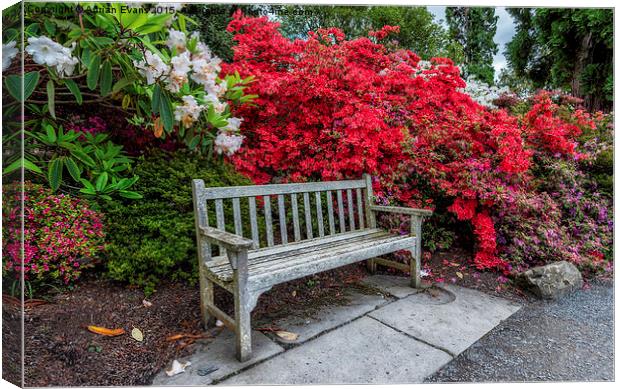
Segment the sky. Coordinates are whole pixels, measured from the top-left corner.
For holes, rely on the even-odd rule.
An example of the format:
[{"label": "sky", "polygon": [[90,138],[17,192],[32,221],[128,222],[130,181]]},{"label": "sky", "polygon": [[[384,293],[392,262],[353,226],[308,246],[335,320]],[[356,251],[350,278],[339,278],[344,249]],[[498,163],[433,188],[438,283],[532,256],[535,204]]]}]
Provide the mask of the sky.
[{"label": "sky", "polygon": [[[515,29],[513,21],[511,17],[506,10],[505,7],[496,7],[496,14],[499,18],[497,24],[497,29],[494,40],[498,45],[499,47],[498,53],[494,57],[494,61],[493,65],[495,69],[495,73],[496,79],[502,69],[507,66],[505,57],[503,53],[505,49],[505,45],[511,40],[515,33]],[[428,10],[434,15],[437,21],[443,20],[445,26],[445,6],[427,6]]]}]

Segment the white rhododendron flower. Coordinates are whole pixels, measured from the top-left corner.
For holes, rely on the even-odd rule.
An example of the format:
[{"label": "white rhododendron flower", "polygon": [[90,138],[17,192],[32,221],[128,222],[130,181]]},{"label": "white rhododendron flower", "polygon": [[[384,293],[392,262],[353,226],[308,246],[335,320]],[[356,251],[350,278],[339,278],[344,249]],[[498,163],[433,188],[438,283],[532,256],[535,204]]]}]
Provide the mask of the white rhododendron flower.
[{"label": "white rhododendron flower", "polygon": [[501,96],[510,93],[510,90],[506,87],[499,88],[496,86],[491,86],[479,80],[472,76],[466,80],[466,87],[461,91],[468,95],[479,104],[489,108],[495,108],[497,107],[492,103]]},{"label": "white rhododendron flower", "polygon": [[205,96],[205,100],[210,103],[213,107],[214,111],[219,114],[221,114],[225,111],[227,107],[227,103],[220,100],[216,95],[212,94],[209,94]]},{"label": "white rhododendron flower", "polygon": [[175,49],[179,53],[185,51],[186,47],[186,36],[184,32],[175,30],[170,28],[169,33],[169,37],[165,44],[171,49]]},{"label": "white rhododendron flower", "polygon": [[144,75],[147,80],[147,84],[151,85],[160,77],[169,73],[169,68],[158,55],[154,54],[150,51],[146,51],[145,56],[145,61],[134,61],[134,65],[139,69],[140,73]]},{"label": "white rhododendron flower", "polygon": [[9,68],[13,60],[18,53],[18,49],[16,47],[16,41],[12,41],[2,45],[2,72]]},{"label": "white rhododendron flower", "polygon": [[224,154],[228,156],[232,155],[239,150],[242,144],[244,137],[240,135],[232,134],[224,131],[220,131],[214,141],[214,147],[215,151],[219,154]]},{"label": "white rhododendron flower", "polygon": [[195,121],[197,121],[202,111],[205,107],[198,104],[194,97],[190,95],[182,97],[184,104],[180,105],[175,108],[175,119],[180,122],[186,127],[191,127]]},{"label": "white rhododendron flower", "polygon": [[34,61],[39,64],[54,67],[60,76],[69,76],[73,74],[74,69],[78,62],[78,59],[72,56],[72,52],[75,47],[75,42],[71,48],[65,47],[44,36],[32,37],[28,38],[28,45],[25,49],[26,52],[32,56]]},{"label": "white rhododendron flower", "polygon": [[232,118],[227,119],[228,124],[223,128],[222,129],[223,131],[234,132],[238,132],[240,128],[242,120],[244,119],[240,118],[230,117]]},{"label": "white rhododendron flower", "polygon": [[188,52],[183,52],[183,53],[172,58],[170,62],[173,67],[172,71],[168,79],[167,89],[174,93],[178,93],[182,87],[184,83],[188,82],[188,74],[191,68],[191,64],[190,57]]}]

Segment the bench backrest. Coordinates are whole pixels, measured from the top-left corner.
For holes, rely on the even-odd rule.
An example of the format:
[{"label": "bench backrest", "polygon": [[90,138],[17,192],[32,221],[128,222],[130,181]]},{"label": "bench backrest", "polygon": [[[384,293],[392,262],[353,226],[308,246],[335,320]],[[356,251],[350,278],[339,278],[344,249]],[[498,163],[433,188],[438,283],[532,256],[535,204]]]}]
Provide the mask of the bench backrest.
[{"label": "bench backrest", "polygon": [[[193,180],[194,207],[197,227],[209,225],[253,240],[254,244],[253,249],[278,245],[356,230],[375,228],[374,214],[368,208],[372,201],[372,188],[370,176],[366,174],[362,179],[337,181],[205,188],[203,181],[199,179]],[[232,208],[233,222],[225,219],[226,210],[230,216]],[[272,209],[277,209],[277,218],[272,215]]]}]

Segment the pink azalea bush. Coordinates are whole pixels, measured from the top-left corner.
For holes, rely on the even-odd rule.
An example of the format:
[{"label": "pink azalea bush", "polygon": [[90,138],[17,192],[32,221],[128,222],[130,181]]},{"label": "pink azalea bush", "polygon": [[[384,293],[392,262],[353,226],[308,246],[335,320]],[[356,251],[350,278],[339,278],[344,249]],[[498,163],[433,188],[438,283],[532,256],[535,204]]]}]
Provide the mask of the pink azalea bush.
[{"label": "pink azalea bush", "polygon": [[[3,275],[19,278],[23,268],[25,280],[47,282],[59,281],[66,285],[79,278],[83,266],[97,256],[104,248],[104,233],[101,214],[91,209],[86,201],[63,194],[54,194],[42,186],[26,182],[22,193],[20,184],[12,184],[5,187],[3,193]],[[24,219],[23,240],[23,263],[21,252],[21,213],[21,199],[24,203],[23,214]]]}]

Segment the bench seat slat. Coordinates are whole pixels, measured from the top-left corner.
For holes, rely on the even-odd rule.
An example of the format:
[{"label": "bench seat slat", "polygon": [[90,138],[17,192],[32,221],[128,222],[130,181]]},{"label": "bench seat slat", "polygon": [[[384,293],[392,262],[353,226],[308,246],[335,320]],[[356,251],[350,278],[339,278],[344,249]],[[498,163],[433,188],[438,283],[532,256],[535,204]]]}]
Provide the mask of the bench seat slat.
[{"label": "bench seat slat", "polygon": [[[262,262],[302,253],[320,246],[322,248],[335,247],[342,244],[343,241],[352,242],[385,235],[385,231],[374,229],[375,230],[356,231],[356,233],[350,233],[340,234],[323,239],[317,238],[294,243],[284,246],[267,247],[257,250],[249,251],[248,256],[249,265]],[[217,272],[220,267],[225,267],[229,266],[229,262],[226,256],[218,256],[205,263],[206,266]]]},{"label": "bench seat slat", "polygon": [[[329,261],[334,261],[334,267],[345,265],[349,262],[336,265],[337,259],[348,253],[356,253],[351,257],[344,258],[357,258],[367,252],[375,252],[377,247],[392,251],[412,247],[415,243],[415,238],[390,234],[385,231],[355,238],[349,238],[329,243],[324,246],[318,245],[292,250],[275,255],[264,255],[253,261],[251,253],[247,264],[251,282],[253,278],[262,277],[264,281],[272,273],[290,273],[295,275],[292,279],[304,276],[291,271],[292,268],[316,262]],[[220,266],[210,266],[207,271],[222,281],[231,283],[233,275],[232,269],[227,262],[223,262],[221,257],[217,257],[213,260],[219,262]],[[255,261],[262,258],[263,261]]]}]

